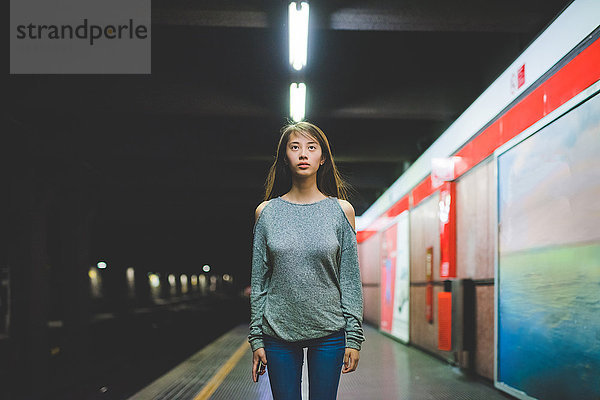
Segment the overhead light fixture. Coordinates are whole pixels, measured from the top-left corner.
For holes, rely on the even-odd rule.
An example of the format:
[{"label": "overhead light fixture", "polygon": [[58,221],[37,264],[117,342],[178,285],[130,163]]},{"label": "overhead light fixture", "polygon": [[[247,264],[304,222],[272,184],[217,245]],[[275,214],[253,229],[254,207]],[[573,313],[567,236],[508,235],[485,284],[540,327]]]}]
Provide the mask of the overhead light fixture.
[{"label": "overhead light fixture", "polygon": [[309,6],[307,2],[301,2],[299,6],[297,2],[290,2],[288,10],[289,44],[290,53],[289,54],[290,63],[295,70],[300,70],[307,64],[307,50],[308,30]]},{"label": "overhead light fixture", "polygon": [[295,122],[298,122],[304,119],[305,115],[306,86],[304,83],[292,83],[290,86],[290,115]]}]

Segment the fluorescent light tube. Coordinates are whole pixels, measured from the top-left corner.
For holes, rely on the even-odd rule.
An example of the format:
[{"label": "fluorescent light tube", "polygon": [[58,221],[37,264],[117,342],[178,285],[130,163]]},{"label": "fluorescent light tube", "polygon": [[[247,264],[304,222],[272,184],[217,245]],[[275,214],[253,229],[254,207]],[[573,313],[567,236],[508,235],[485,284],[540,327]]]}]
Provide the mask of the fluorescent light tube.
[{"label": "fluorescent light tube", "polygon": [[299,11],[297,8],[297,2],[291,2],[288,9],[289,46],[290,51],[289,56],[290,63],[295,70],[300,70],[307,64],[307,50],[308,30],[309,6],[307,2],[301,2]]},{"label": "fluorescent light tube", "polygon": [[306,86],[304,83],[292,83],[290,86],[290,115],[295,122],[298,122],[304,119],[305,115]]}]

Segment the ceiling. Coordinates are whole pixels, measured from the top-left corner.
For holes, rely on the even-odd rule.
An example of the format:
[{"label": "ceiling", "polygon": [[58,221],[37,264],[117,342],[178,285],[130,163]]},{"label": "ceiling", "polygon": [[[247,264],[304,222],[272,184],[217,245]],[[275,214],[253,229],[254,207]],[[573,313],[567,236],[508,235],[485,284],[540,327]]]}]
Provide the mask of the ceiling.
[{"label": "ceiling", "polygon": [[360,216],[439,136],[456,119],[570,2],[562,0],[444,1],[311,1],[308,65],[300,75],[288,66],[286,1],[230,1],[152,0],[152,74],[144,75],[10,75],[7,83],[11,103],[7,109],[8,126],[30,134],[30,148],[44,169],[65,175],[65,169],[85,169],[87,178],[74,184],[93,192],[99,206],[94,222],[93,257],[114,257],[153,268],[178,270],[212,262],[218,271],[235,273],[245,282],[249,275],[249,256],[254,208],[260,203],[266,173],[272,161],[280,129],[287,119],[289,83],[301,80],[308,86],[307,119],[321,127],[330,139],[337,165],[355,190],[350,200]]}]

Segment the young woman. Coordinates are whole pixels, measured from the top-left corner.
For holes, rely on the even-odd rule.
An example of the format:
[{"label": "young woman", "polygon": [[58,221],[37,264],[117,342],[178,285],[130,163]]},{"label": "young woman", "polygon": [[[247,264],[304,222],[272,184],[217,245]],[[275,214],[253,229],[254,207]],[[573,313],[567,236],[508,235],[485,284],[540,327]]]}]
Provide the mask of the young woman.
[{"label": "young woman", "polygon": [[252,378],[255,383],[266,371],[259,367],[259,362],[267,366],[274,400],[301,400],[301,383],[304,354],[303,348],[308,347],[307,355],[310,399],[335,400],[341,373],[353,372],[357,368],[361,346],[364,339],[362,325],[363,299],[357,251],[354,208],[346,199],[346,186],[335,165],[327,137],[317,126],[307,122],[299,122],[283,127],[275,160],[268,173],[264,200],[255,211],[251,285],[251,319],[248,339],[253,352]]}]

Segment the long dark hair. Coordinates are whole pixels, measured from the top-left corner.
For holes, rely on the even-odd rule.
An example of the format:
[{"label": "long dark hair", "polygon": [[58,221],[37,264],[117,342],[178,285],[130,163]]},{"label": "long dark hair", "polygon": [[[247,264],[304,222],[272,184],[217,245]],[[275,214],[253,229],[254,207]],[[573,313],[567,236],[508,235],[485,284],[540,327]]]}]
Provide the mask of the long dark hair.
[{"label": "long dark hair", "polygon": [[295,132],[302,135],[310,137],[318,142],[322,150],[322,155],[325,159],[324,164],[320,166],[317,172],[317,186],[320,192],[328,196],[336,197],[339,199],[348,200],[348,193],[352,188],[341,175],[334,161],[328,139],[321,129],[310,122],[302,121],[301,122],[289,123],[282,128],[274,162],[271,166],[266,179],[265,188],[264,201],[277,197],[286,193],[291,189],[292,183],[291,173],[289,167],[286,163],[286,147],[291,133]]}]

